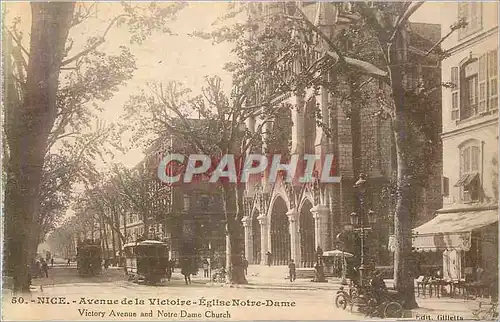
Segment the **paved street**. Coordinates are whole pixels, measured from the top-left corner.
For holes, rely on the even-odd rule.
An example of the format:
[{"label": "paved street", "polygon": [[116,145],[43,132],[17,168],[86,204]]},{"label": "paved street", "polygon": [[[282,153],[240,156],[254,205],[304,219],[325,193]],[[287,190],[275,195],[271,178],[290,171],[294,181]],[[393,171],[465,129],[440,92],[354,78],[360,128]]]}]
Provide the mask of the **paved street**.
[{"label": "paved street", "polygon": [[[312,283],[306,280],[300,280],[293,284],[280,280],[273,281],[269,278],[262,280],[255,276],[249,276],[249,285],[232,287],[210,283],[199,275],[193,277],[192,285],[185,285],[179,271],[175,272],[171,281],[159,286],[138,285],[127,281],[121,269],[111,268],[100,276],[91,278],[82,278],[78,276],[75,267],[55,267],[49,271],[49,278],[34,279],[32,299],[23,299],[24,303],[14,303],[11,297],[5,294],[5,314],[13,319],[35,319],[39,320],[60,318],[80,320],[96,320],[97,313],[108,319],[117,318],[111,314],[124,313],[127,319],[132,318],[141,319],[140,313],[153,313],[147,319],[206,320],[211,318],[238,320],[262,319],[319,320],[348,320],[363,319],[364,316],[335,308],[332,300],[338,286],[338,282],[320,283]],[[437,320],[438,315],[457,316],[464,319],[472,318],[472,309],[477,308],[477,302],[445,298],[417,298],[420,308],[406,314],[406,318],[429,317]],[[59,296],[64,297],[61,304],[40,304],[41,298],[48,297],[52,300]],[[132,304],[123,305],[124,298]],[[19,310],[20,307],[29,309]]]},{"label": "paved street", "polygon": [[[338,319],[349,320],[360,319],[357,315],[334,308],[332,304],[332,292],[325,290],[290,290],[229,288],[217,285],[206,284],[196,276],[193,280],[193,284],[186,286],[178,273],[174,273],[174,280],[162,286],[150,286],[134,284],[124,280],[120,270],[111,269],[102,276],[87,280],[77,277],[72,278],[68,275],[73,271],[76,275],[76,269],[54,268],[50,279],[36,279],[33,283],[37,288],[32,297],[33,301],[25,299],[28,304],[13,304],[5,306],[5,314],[13,319],[60,319],[93,320],[97,318],[85,314],[99,314],[91,312],[104,312],[106,319],[111,319],[111,310],[138,314],[135,319],[141,319],[140,312],[153,313],[152,319],[161,319],[204,320],[213,318],[237,320],[262,319]],[[63,296],[65,305],[61,304],[46,305],[37,303],[39,296]],[[89,301],[110,301],[117,300],[120,304],[89,304]],[[150,299],[169,300],[175,303],[151,304]],[[122,300],[126,298],[134,303],[129,305],[123,305]],[[136,299],[146,301],[142,304],[136,303]],[[191,300],[189,305],[178,302]],[[20,307],[29,307],[29,310],[19,310]],[[7,295],[5,301],[13,301]],[[226,316],[211,316],[224,313]]]}]

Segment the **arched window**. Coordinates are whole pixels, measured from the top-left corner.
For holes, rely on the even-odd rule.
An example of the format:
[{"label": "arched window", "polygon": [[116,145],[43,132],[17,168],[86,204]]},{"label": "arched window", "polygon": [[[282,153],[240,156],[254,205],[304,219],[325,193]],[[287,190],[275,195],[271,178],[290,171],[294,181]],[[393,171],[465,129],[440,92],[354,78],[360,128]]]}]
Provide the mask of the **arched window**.
[{"label": "arched window", "polygon": [[462,101],[460,113],[461,119],[465,119],[477,114],[478,110],[478,78],[479,66],[478,59],[470,59],[461,67],[460,74],[460,82],[463,84],[461,92],[461,97]]},{"label": "arched window", "polygon": [[497,49],[484,53],[480,53],[474,56],[472,54],[461,62],[460,66],[451,67],[451,120],[464,120],[476,115],[491,111],[496,111],[498,108],[498,85],[497,80],[498,76],[497,59]]},{"label": "arched window", "polygon": [[465,142],[459,146],[460,152],[460,177],[458,181],[455,185],[456,187],[460,187],[460,196],[462,201],[467,202],[479,201],[480,183],[479,175],[481,164],[481,149],[477,140],[471,140]]}]

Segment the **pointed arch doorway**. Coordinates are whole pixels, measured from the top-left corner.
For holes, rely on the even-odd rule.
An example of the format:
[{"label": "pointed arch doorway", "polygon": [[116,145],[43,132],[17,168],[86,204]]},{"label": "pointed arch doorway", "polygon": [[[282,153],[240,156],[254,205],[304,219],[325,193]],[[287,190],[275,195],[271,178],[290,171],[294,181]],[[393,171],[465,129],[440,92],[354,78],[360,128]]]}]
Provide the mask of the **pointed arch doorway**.
[{"label": "pointed arch doorway", "polygon": [[314,267],[315,259],[315,229],[314,220],[311,210],[312,206],[311,202],[307,200],[301,208],[299,216],[299,230],[300,240],[301,262],[302,267]]},{"label": "pointed arch doorway", "polygon": [[287,212],[288,209],[284,200],[279,196],[274,203],[271,215],[271,242],[272,264],[275,265],[286,265],[291,257],[291,242]]}]

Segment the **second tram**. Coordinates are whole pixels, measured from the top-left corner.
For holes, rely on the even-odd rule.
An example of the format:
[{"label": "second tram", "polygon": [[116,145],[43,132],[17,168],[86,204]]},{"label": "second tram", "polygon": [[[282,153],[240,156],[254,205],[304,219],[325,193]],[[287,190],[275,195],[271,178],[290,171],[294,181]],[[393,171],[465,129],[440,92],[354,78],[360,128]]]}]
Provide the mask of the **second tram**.
[{"label": "second tram", "polygon": [[147,284],[158,284],[166,275],[166,271],[169,264],[169,250],[168,245],[162,242],[154,240],[145,240],[132,243],[125,244],[123,248],[126,259],[126,270],[130,280],[137,282],[143,281]]}]

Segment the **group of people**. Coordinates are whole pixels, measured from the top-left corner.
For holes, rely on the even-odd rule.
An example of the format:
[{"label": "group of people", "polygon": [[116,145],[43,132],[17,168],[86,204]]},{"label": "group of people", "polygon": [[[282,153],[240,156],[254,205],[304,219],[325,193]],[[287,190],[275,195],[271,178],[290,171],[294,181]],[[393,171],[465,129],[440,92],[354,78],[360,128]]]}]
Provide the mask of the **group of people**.
[{"label": "group of people", "polygon": [[[198,272],[198,265],[188,258],[185,258],[180,261],[181,274],[185,277],[184,278],[186,285],[191,284],[191,275],[196,275]],[[213,267],[213,264],[209,258],[204,258],[201,262],[201,266],[203,270],[203,278],[210,278],[210,271]],[[249,263],[245,256],[241,256],[241,263],[245,276],[247,275]],[[173,270],[174,265],[175,267],[175,261],[172,261],[172,265],[167,268],[167,279],[170,280]],[[219,264],[214,266],[220,266],[221,270],[225,271],[225,267],[224,263]]]},{"label": "group of people", "polygon": [[[326,281],[324,277],[323,253],[322,248],[319,245],[316,250],[316,262],[314,267],[315,269],[315,276],[313,280],[315,282],[322,282]],[[289,274],[289,278],[290,282],[294,282],[296,279],[296,265],[293,259],[291,259],[288,264]],[[268,250],[267,254],[267,260],[268,266],[271,266],[272,255]]]},{"label": "group of people", "polygon": [[[49,265],[48,263],[49,259],[40,258],[40,259],[35,262],[31,269],[32,274],[31,272],[30,276],[39,277],[43,277],[47,278],[49,277],[48,273],[49,269]],[[51,257],[50,261],[52,268],[54,265],[54,259],[52,258]]]}]

